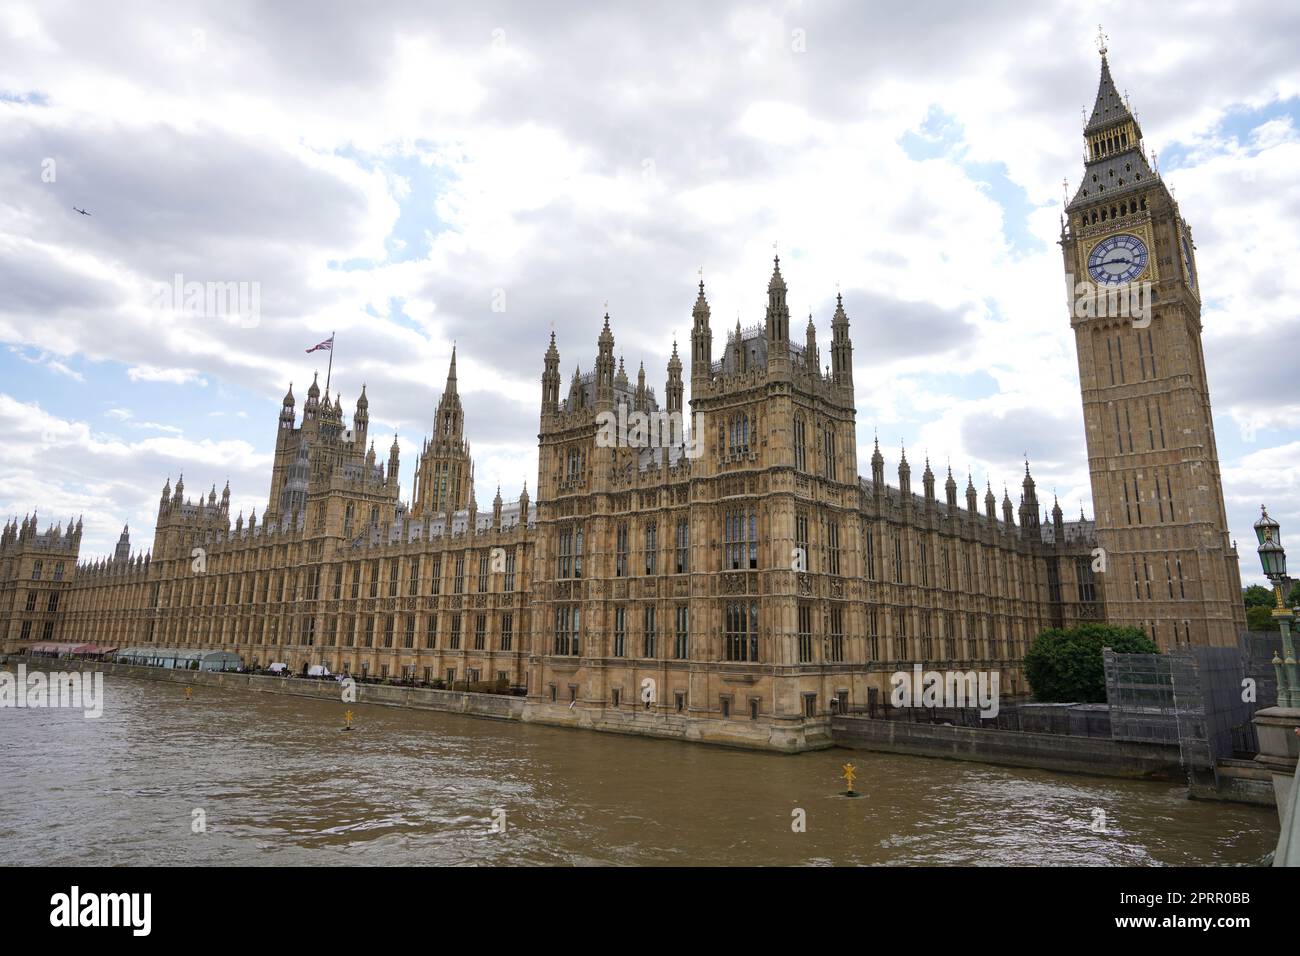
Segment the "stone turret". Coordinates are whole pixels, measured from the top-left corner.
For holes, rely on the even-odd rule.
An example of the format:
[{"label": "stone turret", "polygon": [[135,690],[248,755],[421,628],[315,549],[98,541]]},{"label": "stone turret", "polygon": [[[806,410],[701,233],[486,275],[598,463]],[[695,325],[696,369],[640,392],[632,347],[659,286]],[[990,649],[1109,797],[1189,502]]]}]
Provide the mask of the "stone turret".
[{"label": "stone turret", "polygon": [[542,415],[555,414],[558,410],[560,384],[559,359],[554,330],[550,336],[550,342],[544,358],[544,372],[542,378]]},{"label": "stone turret", "polygon": [[836,384],[851,389],[853,385],[852,354],[852,345],[849,335],[849,321],[843,307],[842,295],[837,293],[837,304],[832,323],[832,378]]},{"label": "stone turret", "polygon": [[710,327],[710,310],[705,295],[704,284],[702,279],[699,284],[699,291],[692,313],[693,321],[691,339],[692,343],[691,374],[693,384],[707,382],[711,379],[712,355],[712,335]]},{"label": "stone turret", "polygon": [[674,414],[681,414],[683,410],[684,389],[682,377],[682,364],[678,354],[677,343],[674,339],[672,352],[667,369],[668,373],[666,393],[667,411]]},{"label": "stone turret", "polygon": [[765,321],[765,327],[769,350],[769,364],[778,351],[784,350],[789,340],[789,310],[786,302],[787,288],[779,268],[779,255],[774,260],[774,269],[768,287],[768,303]]}]

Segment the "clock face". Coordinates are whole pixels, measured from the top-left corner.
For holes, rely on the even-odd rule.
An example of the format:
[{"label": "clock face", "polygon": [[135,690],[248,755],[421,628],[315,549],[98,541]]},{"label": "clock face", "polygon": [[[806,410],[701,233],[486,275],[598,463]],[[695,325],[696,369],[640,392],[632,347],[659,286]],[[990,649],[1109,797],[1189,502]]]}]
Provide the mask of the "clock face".
[{"label": "clock face", "polygon": [[1190,243],[1184,234],[1181,238],[1181,243],[1186,273],[1190,287],[1195,290],[1197,284],[1195,268],[1193,262]]},{"label": "clock face", "polygon": [[1118,234],[1106,238],[1093,247],[1088,258],[1088,270],[1094,281],[1107,285],[1116,285],[1134,280],[1145,271],[1149,257],[1148,248],[1140,238],[1127,234]]}]

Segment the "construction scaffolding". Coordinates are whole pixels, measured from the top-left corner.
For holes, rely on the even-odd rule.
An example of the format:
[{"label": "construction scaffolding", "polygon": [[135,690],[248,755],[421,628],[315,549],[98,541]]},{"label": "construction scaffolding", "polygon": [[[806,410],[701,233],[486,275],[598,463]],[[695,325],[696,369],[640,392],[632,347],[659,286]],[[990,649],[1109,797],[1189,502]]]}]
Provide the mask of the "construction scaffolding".
[{"label": "construction scaffolding", "polygon": [[1108,649],[1102,652],[1113,739],[1178,744],[1181,764],[1190,776],[1200,773],[1215,773],[1218,760],[1258,749],[1251,718],[1258,704],[1244,691],[1245,661],[1241,648],[1198,647],[1178,650],[1165,654],[1118,654]]}]

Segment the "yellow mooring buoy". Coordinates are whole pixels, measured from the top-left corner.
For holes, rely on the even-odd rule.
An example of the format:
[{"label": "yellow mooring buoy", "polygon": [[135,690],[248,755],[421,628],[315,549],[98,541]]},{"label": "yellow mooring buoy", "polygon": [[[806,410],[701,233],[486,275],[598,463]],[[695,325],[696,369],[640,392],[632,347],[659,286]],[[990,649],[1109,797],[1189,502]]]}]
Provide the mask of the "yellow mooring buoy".
[{"label": "yellow mooring buoy", "polygon": [[856,774],[855,767],[851,764],[845,764],[842,768],[842,776],[845,780],[847,784],[847,788],[845,795],[850,797],[859,796],[854,790],[853,785]]}]

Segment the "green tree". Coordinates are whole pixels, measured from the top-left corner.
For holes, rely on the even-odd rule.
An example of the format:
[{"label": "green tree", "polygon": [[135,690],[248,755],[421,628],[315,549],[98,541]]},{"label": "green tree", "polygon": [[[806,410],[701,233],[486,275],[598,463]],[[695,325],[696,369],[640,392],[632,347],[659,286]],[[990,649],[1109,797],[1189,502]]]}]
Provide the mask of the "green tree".
[{"label": "green tree", "polygon": [[1158,647],[1140,629],[1101,624],[1087,624],[1068,629],[1051,629],[1038,634],[1024,659],[1024,671],[1035,699],[1045,702],[1101,702],[1106,699],[1102,649],[1108,647],[1119,653],[1158,653]]},{"label": "green tree", "polygon": [[1274,631],[1279,629],[1276,621],[1272,616],[1270,607],[1255,606],[1246,608],[1246,613],[1249,631]]},{"label": "green tree", "polygon": [[1300,581],[1295,581],[1291,586],[1290,590],[1287,592],[1285,600],[1288,607],[1293,608],[1300,604]]},{"label": "green tree", "polygon": [[1243,590],[1243,598],[1246,608],[1259,607],[1269,608],[1274,607],[1276,599],[1272,590],[1261,585],[1251,585]]}]

